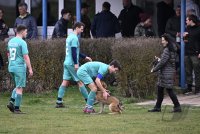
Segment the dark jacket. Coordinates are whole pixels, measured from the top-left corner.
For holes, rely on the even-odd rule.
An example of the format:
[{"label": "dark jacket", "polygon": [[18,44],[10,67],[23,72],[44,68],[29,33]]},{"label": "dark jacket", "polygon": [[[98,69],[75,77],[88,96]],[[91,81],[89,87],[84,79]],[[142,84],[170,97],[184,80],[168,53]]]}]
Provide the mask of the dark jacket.
[{"label": "dark jacket", "polygon": [[175,66],[175,62],[176,52],[170,52],[168,48],[166,47],[165,47],[161,56],[161,58],[157,65],[153,68],[153,72],[155,72],[159,71],[158,76],[158,84],[157,82],[158,86],[160,86],[166,88],[172,88],[174,84],[174,80]]},{"label": "dark jacket", "polygon": [[81,18],[81,23],[82,21],[85,25],[84,30],[81,34],[81,37],[86,38],[90,38],[91,22],[88,16],[86,15],[82,15]]},{"label": "dark jacket", "polygon": [[180,19],[181,19],[180,16],[175,16],[171,18],[167,21],[167,23],[165,28],[165,32],[169,34],[173,37],[176,38],[176,35],[178,31],[180,34],[180,26],[181,28],[180,24],[181,26]]},{"label": "dark jacket", "polygon": [[67,31],[68,27],[67,24],[68,26],[68,21],[62,18],[56,22],[55,26],[53,31],[52,38],[66,38],[67,36]]},{"label": "dark jacket", "polygon": [[97,38],[102,37],[115,37],[115,34],[119,32],[120,32],[119,23],[116,16],[111,12],[109,11],[103,11],[95,15],[91,28],[91,32],[93,37]]},{"label": "dark jacket", "polygon": [[121,29],[121,33],[123,37],[134,37],[134,33],[136,25],[140,22],[139,14],[143,12],[143,11],[140,7],[133,5],[132,5],[128,8],[126,8],[122,9],[120,13],[118,18],[120,25]]},{"label": "dark jacket", "polygon": [[27,35],[26,39],[36,39],[38,34],[36,21],[34,17],[29,14],[27,14],[23,19],[21,16],[17,17],[15,21],[14,28],[15,28],[19,25],[25,25],[27,28]]},{"label": "dark jacket", "polygon": [[3,19],[1,19],[0,22],[0,40],[4,41],[4,39],[10,37],[8,35],[8,31],[9,29],[5,23]]},{"label": "dark jacket", "polygon": [[188,43],[185,44],[185,55],[188,56],[198,56],[196,55],[200,54],[200,26],[194,25],[196,26],[191,26],[187,28],[188,36]]},{"label": "dark jacket", "polygon": [[173,17],[175,14],[175,12],[172,6],[169,5],[162,1],[158,3],[157,6],[157,19],[158,31],[158,35],[161,36],[165,33],[165,30],[166,24],[169,18]]}]

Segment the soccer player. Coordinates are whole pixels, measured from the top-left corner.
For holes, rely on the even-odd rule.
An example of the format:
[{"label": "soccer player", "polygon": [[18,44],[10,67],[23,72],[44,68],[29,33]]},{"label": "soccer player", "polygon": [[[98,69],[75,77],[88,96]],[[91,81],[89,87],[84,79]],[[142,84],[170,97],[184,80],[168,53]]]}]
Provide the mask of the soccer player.
[{"label": "soccer player", "polygon": [[[93,108],[94,101],[96,96],[97,88],[101,90],[103,92],[103,96],[106,100],[108,95],[109,97],[109,93],[107,93],[106,89],[102,86],[100,80],[108,73],[115,73],[121,69],[120,63],[118,61],[114,60],[108,65],[107,64],[100,62],[90,62],[86,63],[79,68],[77,72],[77,76],[86,86],[87,84],[90,89],[91,90],[88,96],[87,102],[84,111],[84,113],[93,113],[95,112]],[[95,81],[93,81],[93,78],[95,78]]]},{"label": "soccer player", "polygon": [[74,24],[73,29],[73,33],[72,33],[67,37],[66,42],[66,54],[64,63],[64,67],[63,80],[61,86],[59,87],[57,100],[56,104],[56,108],[62,108],[64,107],[63,102],[63,97],[65,93],[65,92],[68,88],[70,80],[72,80],[76,81],[79,87],[81,93],[87,102],[88,94],[87,90],[84,85],[79,79],[77,76],[76,72],[79,67],[79,57],[80,57],[89,61],[91,61],[93,60],[89,57],[81,53],[80,52],[80,46],[79,42],[78,35],[82,33],[84,28],[84,24],[80,22],[78,22]]},{"label": "soccer player", "polygon": [[16,114],[23,114],[23,113],[20,109],[20,108],[22,97],[23,88],[26,86],[26,69],[28,66],[29,76],[32,76],[33,74],[33,73],[30,60],[28,53],[27,43],[22,39],[25,38],[27,34],[27,30],[26,26],[22,25],[19,25],[16,30],[17,30],[16,37],[12,38],[8,43],[8,45],[7,49],[8,53],[7,53],[9,61],[8,70],[11,75],[11,76],[13,79],[15,84],[15,88],[12,92],[12,93],[9,104],[7,106],[10,111]]}]

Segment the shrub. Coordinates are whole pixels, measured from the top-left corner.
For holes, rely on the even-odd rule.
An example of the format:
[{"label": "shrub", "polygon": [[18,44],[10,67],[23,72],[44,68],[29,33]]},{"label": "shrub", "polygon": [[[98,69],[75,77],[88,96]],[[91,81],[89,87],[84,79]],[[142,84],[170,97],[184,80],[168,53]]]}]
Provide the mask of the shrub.
[{"label": "shrub", "polygon": [[[119,77],[119,84],[118,88],[120,93],[128,97],[132,96],[139,98],[154,94],[155,79],[154,75],[150,75],[143,77],[142,76],[150,72],[150,65],[154,55],[158,55],[160,50],[159,43],[159,39],[147,38],[141,38],[133,39],[135,38],[127,39],[117,39],[111,38],[105,39],[80,39],[81,47],[81,51],[89,56],[94,60],[100,61],[105,63],[109,63],[113,59],[118,59],[121,63],[123,69],[117,77]],[[62,80],[63,67],[63,63],[65,55],[65,39],[58,40],[54,40],[40,41],[42,40],[34,41],[28,41],[29,54],[33,68],[34,76],[27,80],[27,87],[25,91],[32,92],[51,91],[58,88]],[[6,68],[4,71],[1,71],[1,81],[0,88],[6,90],[10,90],[14,88]],[[6,43],[0,43],[0,51],[4,58],[4,62],[6,62]],[[85,61],[81,60],[82,65]]]},{"label": "shrub", "polygon": [[119,60],[122,66],[122,71],[121,71],[119,76],[120,88],[121,93],[125,94],[125,96],[130,97],[144,98],[146,96],[151,95],[154,93],[156,78],[155,80],[155,75],[146,75],[150,73],[151,67],[151,63],[155,55],[158,55],[160,50],[159,41],[160,43],[159,39],[147,38],[137,38],[135,39],[126,39],[118,40],[117,43],[118,45],[113,46],[112,51],[113,58]]}]

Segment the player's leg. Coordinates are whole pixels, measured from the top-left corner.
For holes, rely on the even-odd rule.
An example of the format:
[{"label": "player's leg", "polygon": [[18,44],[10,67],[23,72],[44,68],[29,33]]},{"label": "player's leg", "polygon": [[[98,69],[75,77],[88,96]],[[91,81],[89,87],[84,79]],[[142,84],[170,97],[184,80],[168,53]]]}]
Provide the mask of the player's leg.
[{"label": "player's leg", "polygon": [[86,103],[87,108],[86,113],[93,113],[94,112],[93,105],[96,97],[97,87],[95,83],[93,82],[94,83],[90,83],[88,86],[91,90],[88,96],[87,105]]},{"label": "player's leg", "polygon": [[[14,112],[14,107],[15,99],[16,89],[15,87],[13,90],[8,104],[7,107],[11,112]],[[15,83],[15,78],[14,73],[10,72],[10,74],[16,88],[16,83],[15,85],[16,81]]]},{"label": "player's leg", "polygon": [[22,98],[23,89],[26,85],[26,72],[18,72],[16,73],[15,74],[16,87],[15,100],[15,106],[14,113],[19,114],[23,114],[23,111],[22,113],[20,109]]},{"label": "player's leg", "polygon": [[68,70],[69,71],[71,76],[74,81],[76,81],[79,87],[79,89],[82,95],[86,101],[87,103],[88,93],[88,92],[85,86],[80,80],[77,75],[77,73],[74,67],[75,66],[66,66]]},{"label": "player's leg", "polygon": [[63,98],[68,86],[69,86],[69,81],[67,80],[63,80],[63,81],[60,87],[59,87],[57,100],[56,104],[56,108],[61,108],[65,107],[63,104]]},{"label": "player's leg", "polygon": [[80,81],[76,82],[78,83],[79,89],[86,102],[87,102],[88,96],[88,92],[84,84]]},{"label": "player's leg", "polygon": [[15,104],[15,106],[14,113],[19,114],[21,114],[22,113],[20,109],[21,102],[22,100],[22,96],[23,88],[19,87],[20,88],[16,88],[15,101],[16,99]]},{"label": "player's leg", "polygon": [[56,104],[56,108],[64,108],[65,106],[63,104],[63,98],[65,94],[65,93],[67,90],[69,85],[69,81],[71,78],[70,72],[69,71],[67,67],[67,66],[64,65],[63,79],[62,83],[59,88],[58,90],[58,94]]}]

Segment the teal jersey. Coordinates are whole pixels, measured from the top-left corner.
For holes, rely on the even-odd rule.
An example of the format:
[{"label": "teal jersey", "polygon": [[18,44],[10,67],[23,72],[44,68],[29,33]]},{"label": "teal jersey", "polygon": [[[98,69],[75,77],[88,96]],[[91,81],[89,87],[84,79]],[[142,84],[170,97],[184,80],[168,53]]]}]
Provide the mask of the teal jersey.
[{"label": "teal jersey", "polygon": [[108,69],[109,65],[106,64],[101,62],[93,61],[95,62],[90,62],[86,63],[80,67],[81,72],[82,71],[86,71],[88,75],[92,78],[97,77],[98,74],[102,74],[100,75],[104,76],[108,73]]},{"label": "teal jersey", "polygon": [[9,64],[8,68],[9,72],[26,72],[26,64],[23,56],[29,53],[28,52],[27,44],[23,39],[18,37],[15,37],[13,38],[8,42],[7,51],[9,51]]},{"label": "teal jersey", "polygon": [[69,35],[66,40],[66,54],[65,58],[64,65],[74,65],[74,62],[72,56],[72,49],[70,48],[75,47],[78,49],[76,49],[77,57],[77,63],[79,63],[79,59],[80,47],[78,36],[75,34],[73,33]]}]

